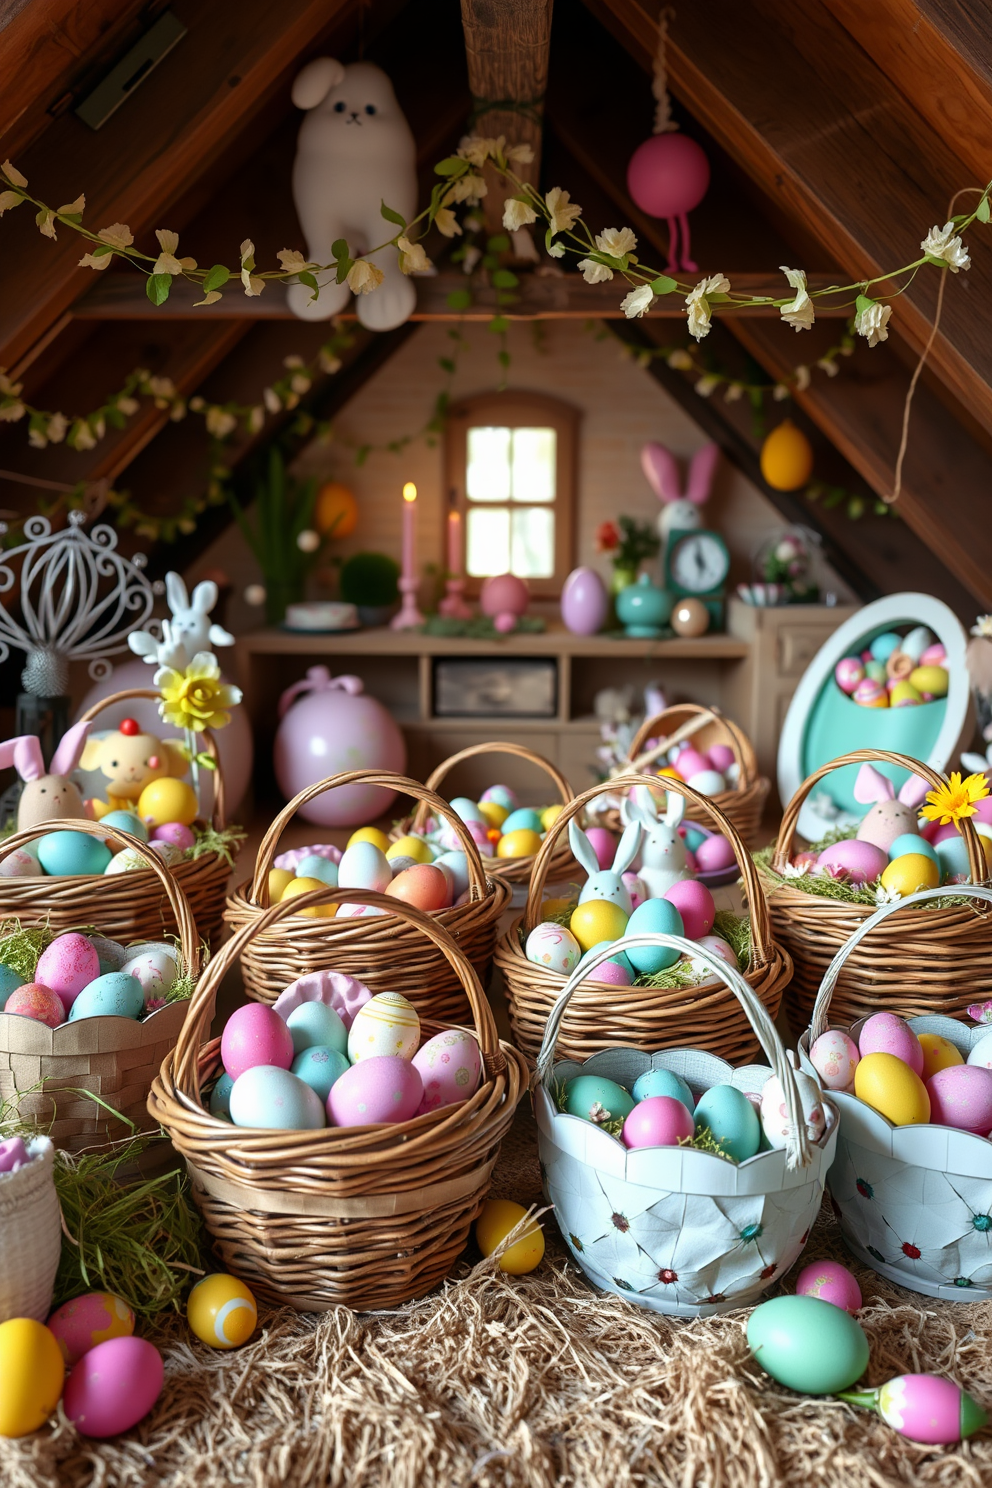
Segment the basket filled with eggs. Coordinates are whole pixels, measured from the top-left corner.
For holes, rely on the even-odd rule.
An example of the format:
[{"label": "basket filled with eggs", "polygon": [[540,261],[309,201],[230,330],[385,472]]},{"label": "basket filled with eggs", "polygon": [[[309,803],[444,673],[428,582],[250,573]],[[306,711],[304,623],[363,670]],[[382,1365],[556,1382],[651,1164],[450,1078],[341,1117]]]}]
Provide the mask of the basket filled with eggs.
[{"label": "basket filled with eggs", "polygon": [[789,1270],[803,1249],[816,1216],[838,1136],[838,1111],[813,1078],[793,1068],[767,1009],[743,975],[710,949],[696,947],[680,934],[648,934],[623,937],[618,946],[628,957],[653,948],[705,959],[710,978],[738,1004],[771,1065],[730,1063],[696,1047],[676,1044],[660,1053],[618,1044],[582,1059],[556,1057],[556,1044],[570,1004],[586,1001],[590,1018],[601,1011],[576,970],[562,987],[549,1017],[534,1079],[534,1103],[545,1192],[571,1256],[593,1285],[657,1312],[705,1317],[751,1303]]},{"label": "basket filled with eggs", "polygon": [[[984,776],[945,778],[929,766],[901,754],[865,749],[839,757],[811,774],[787,805],[775,845],[756,855],[766,890],[773,931],[792,956],[795,971],[786,1000],[795,1026],[808,1025],[820,984],[837,953],[882,904],[900,901],[922,890],[945,886],[945,892],[914,904],[913,910],[884,925],[865,944],[859,939],[843,963],[833,995],[834,1015],[850,1023],[875,1011],[892,1011],[904,1016],[958,1012],[964,988],[977,997],[992,997],[992,916],[969,895],[969,885],[988,878],[986,825],[977,814],[989,789]],[[854,797],[865,809],[860,823],[828,833],[823,840],[797,852],[794,833],[804,801],[832,771],[854,766]]]},{"label": "basket filled with eggs", "polygon": [[[443,799],[411,779],[382,771],[360,770],[333,776],[301,791],[275,818],[261,843],[252,881],[243,883],[229,896],[225,918],[232,934],[251,924],[261,928],[245,946],[241,968],[247,994],[260,1002],[274,1003],[290,980],[326,968],[354,974],[374,990],[402,991],[423,1015],[459,1021],[469,1014],[463,983],[439,947],[425,944],[417,929],[388,913],[388,906],[405,903],[435,918],[454,938],[484,985],[490,972],[499,918],[508,904],[511,890],[504,881],[488,877],[476,844],[465,823]],[[457,847],[435,857],[422,838],[408,838],[392,843],[376,828],[358,829],[337,862],[334,849],[319,845],[278,855],[282,834],[298,809],[326,791],[356,784],[381,786],[425,803],[429,811],[449,828]],[[271,903],[285,904],[327,885],[385,895],[374,904],[332,901],[302,904],[297,911],[260,926]]]},{"label": "basket filled with eggs", "polygon": [[[969,983],[960,983],[956,1015],[902,1016],[887,1010],[856,1019],[837,1018],[833,999],[845,961],[866,941],[931,905],[943,892],[932,888],[880,907],[841,947],[825,975],[817,996],[810,1027],[799,1042],[803,1067],[820,1080],[841,1112],[841,1131],[827,1185],[847,1245],[866,1266],[912,1290],[953,1301],[989,1301],[992,1296],[992,1001],[969,1002]],[[987,913],[992,906],[992,888],[978,886],[962,888]]]},{"label": "basket filled with eggs", "polygon": [[[6,918],[0,924],[0,1102],[22,1120],[37,1123],[60,1149],[93,1151],[153,1126],[145,1106],[151,1082],[182,1028],[200,963],[200,939],[180,884],[147,844],[101,824],[81,821],[74,830],[146,858],[146,871],[169,906],[171,921],[178,926],[178,940],[119,939],[116,933],[108,935],[98,914],[73,929]],[[45,827],[18,834],[0,846],[0,860],[36,840]]]},{"label": "basket filled with eggs", "polygon": [[[582,996],[566,1014],[558,1037],[562,1055],[581,1060],[610,1047],[635,1047],[649,1052],[690,1044],[731,1061],[752,1059],[759,1041],[744,1011],[704,956],[657,946],[626,952],[619,948],[604,961],[597,952],[627,935],[658,932],[683,936],[702,952],[713,953],[743,975],[772,1018],[776,1015],[792,969],[789,957],[772,937],[763,890],[750,856],[734,826],[706,799],[683,782],[669,778],[665,810],[659,813],[656,777],[630,774],[595,786],[572,800],[551,825],[535,866],[524,912],[499,939],[495,961],[502,974],[515,1041],[531,1061],[537,1057],[549,1015],[571,974],[586,967]],[[718,911],[711,888],[693,871],[689,850],[679,831],[682,815],[689,805],[706,814],[742,878],[746,912]],[[572,897],[545,899],[545,885],[558,837],[567,831],[572,853],[587,875]],[[583,831],[577,823],[603,792],[622,791],[625,826],[619,839],[602,828]]]},{"label": "basket filled with eggs", "polygon": [[[514,789],[499,783],[484,788],[477,802],[462,796],[453,798],[451,804],[466,825],[485,861],[487,873],[511,884],[526,885],[548,827],[573,794],[568,781],[551,762],[524,746],[507,742],[473,744],[451,756],[434,770],[426,783],[428,789],[437,793],[450,773],[468,761],[492,754],[510,755],[533,764],[552,780],[559,799],[550,805],[534,808],[522,806]],[[395,839],[411,836],[425,839],[436,852],[457,847],[450,828],[433,817],[422,801],[412,815],[397,823],[391,835]],[[561,842],[549,870],[550,881],[556,883],[568,878],[576,869],[567,842]]]},{"label": "basket filled with eggs", "polygon": [[272,1005],[251,1002],[233,1012],[219,1039],[207,1040],[217,987],[255,941],[293,919],[294,903],[279,903],[241,927],[211,962],[194,995],[190,1017],[152,1089],[148,1107],[187,1162],[194,1197],[224,1265],[258,1294],[304,1311],[322,1311],[340,1304],[359,1310],[396,1306],[430,1291],[453,1266],[485,1201],[500,1145],[527,1084],[526,1065],[515,1049],[499,1041],[491,1010],[470,959],[436,918],[380,894],[324,887],[302,895],[301,906],[371,904],[388,912],[395,936],[418,943],[422,957],[442,958],[460,985],[472,1027],[425,1018],[402,993],[343,970],[336,963],[289,982]]}]

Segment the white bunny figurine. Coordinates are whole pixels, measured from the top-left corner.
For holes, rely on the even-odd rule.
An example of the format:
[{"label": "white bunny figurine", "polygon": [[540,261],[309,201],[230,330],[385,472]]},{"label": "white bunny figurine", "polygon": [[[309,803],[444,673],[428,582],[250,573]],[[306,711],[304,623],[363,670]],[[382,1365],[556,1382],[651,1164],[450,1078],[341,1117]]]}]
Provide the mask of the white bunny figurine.
[{"label": "white bunny figurine", "polygon": [[992,743],[990,743],[984,755],[974,752],[962,752],[960,759],[962,766],[970,773],[978,773],[986,775],[986,778],[992,781]]},{"label": "white bunny figurine", "polygon": [[623,832],[615,854],[612,866],[609,870],[601,870],[595,851],[586,834],[573,819],[569,824],[569,842],[573,856],[586,871],[588,878],[579,895],[579,904],[596,898],[617,903],[629,917],[632,911],[630,893],[622,878],[636,857],[640,847],[643,829],[637,822],[628,825]]},{"label": "white bunny figurine", "polygon": [[636,785],[621,806],[622,820],[643,826],[644,832],[641,847],[641,866],[636,871],[647,887],[651,898],[661,898],[676,882],[693,877],[687,862],[686,847],[678,832],[686,807],[685,798],[672,791],[666,792],[666,809],[663,817],[659,818],[655,800],[650,788]]},{"label": "white bunny figurine", "polygon": [[170,572],[166,577],[166,592],[173,618],[162,622],[162,641],[158,640],[150,631],[136,631],[128,637],[129,648],[151,665],[174,667],[183,671],[196,654],[210,651],[212,647],[233,645],[235,638],[220,626],[210,622],[209,613],[217,602],[218,590],[216,583],[208,580],[198,584],[194,590],[191,603],[184,581],[178,573]]},{"label": "white bunny figurine", "polygon": [[678,463],[671,452],[660,443],[650,442],[642,447],[641,461],[644,474],[662,505],[657,531],[666,545],[672,530],[696,530],[702,526],[702,507],[708,499],[715,470],[719,457],[719,447],[713,443],[705,445],[694,454],[689,464],[686,487],[683,493]]}]

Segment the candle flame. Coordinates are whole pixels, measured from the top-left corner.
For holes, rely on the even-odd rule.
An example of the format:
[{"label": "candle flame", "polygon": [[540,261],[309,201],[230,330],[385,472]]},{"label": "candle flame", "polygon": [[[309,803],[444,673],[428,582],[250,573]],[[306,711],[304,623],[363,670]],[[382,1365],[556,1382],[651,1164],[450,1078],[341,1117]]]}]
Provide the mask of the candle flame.
[{"label": "candle flame", "polygon": [[402,494],[404,501],[412,503],[416,501],[417,497],[417,486],[412,482],[408,482],[403,485]]}]

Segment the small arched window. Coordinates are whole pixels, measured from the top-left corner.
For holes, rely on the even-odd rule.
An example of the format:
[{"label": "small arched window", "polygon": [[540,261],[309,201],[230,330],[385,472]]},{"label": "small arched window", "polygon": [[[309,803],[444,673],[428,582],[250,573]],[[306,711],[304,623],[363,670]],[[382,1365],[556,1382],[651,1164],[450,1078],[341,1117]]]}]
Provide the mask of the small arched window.
[{"label": "small arched window", "polygon": [[446,429],[446,458],[448,509],[461,513],[467,593],[476,595],[485,577],[510,571],[527,580],[533,597],[556,597],[573,563],[573,522],[576,492],[576,449],[579,413],[574,407],[545,394],[514,390],[477,395],[452,409]]}]

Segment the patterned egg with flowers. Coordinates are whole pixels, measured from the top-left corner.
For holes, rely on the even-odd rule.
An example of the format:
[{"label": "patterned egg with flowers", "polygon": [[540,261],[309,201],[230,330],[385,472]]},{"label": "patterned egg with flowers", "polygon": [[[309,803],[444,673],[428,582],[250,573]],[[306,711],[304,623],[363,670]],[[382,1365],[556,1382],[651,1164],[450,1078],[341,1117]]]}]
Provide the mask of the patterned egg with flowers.
[{"label": "patterned egg with flowers", "polygon": [[475,1093],[481,1072],[481,1056],[477,1041],[468,1031],[461,1029],[447,1029],[428,1040],[414,1056],[412,1062],[422,1078],[424,1094],[417,1115],[463,1101]]}]

